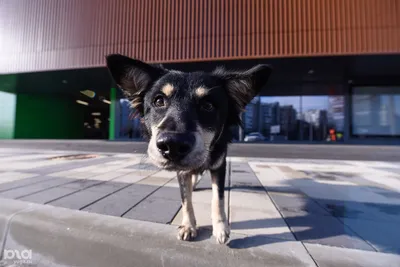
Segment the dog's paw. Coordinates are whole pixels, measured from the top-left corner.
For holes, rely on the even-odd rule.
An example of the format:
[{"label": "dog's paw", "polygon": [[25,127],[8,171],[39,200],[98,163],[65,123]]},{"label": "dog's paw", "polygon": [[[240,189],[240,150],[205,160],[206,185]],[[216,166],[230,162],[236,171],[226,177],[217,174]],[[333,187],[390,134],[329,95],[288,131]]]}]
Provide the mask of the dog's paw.
[{"label": "dog's paw", "polygon": [[213,225],[213,235],[216,239],[217,243],[221,244],[225,244],[229,240],[230,234],[230,227],[224,222],[219,222]]},{"label": "dog's paw", "polygon": [[177,236],[178,240],[189,241],[193,239],[197,236],[197,230],[195,226],[189,225],[182,225],[178,227],[178,234]]}]

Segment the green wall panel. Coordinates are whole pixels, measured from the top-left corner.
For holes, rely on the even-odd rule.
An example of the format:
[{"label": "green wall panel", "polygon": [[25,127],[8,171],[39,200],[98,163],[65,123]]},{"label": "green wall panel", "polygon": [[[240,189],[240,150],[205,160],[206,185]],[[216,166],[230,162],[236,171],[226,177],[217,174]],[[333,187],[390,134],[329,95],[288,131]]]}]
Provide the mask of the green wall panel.
[{"label": "green wall panel", "polygon": [[15,126],[15,138],[27,139],[31,138],[50,139],[80,139],[84,137],[84,127],[83,129],[84,117],[83,108],[81,105],[77,105],[72,99],[53,95],[35,94],[18,94],[17,102]]},{"label": "green wall panel", "polygon": [[113,140],[115,139],[116,127],[116,122],[115,124],[116,117],[116,113],[117,97],[117,93],[116,88],[111,88],[110,93],[110,103],[111,101],[110,108],[110,114],[109,119],[110,117],[109,128],[109,140]]},{"label": "green wall panel", "polygon": [[14,138],[15,121],[16,107],[17,99],[15,94],[0,91],[0,139],[10,139]]}]

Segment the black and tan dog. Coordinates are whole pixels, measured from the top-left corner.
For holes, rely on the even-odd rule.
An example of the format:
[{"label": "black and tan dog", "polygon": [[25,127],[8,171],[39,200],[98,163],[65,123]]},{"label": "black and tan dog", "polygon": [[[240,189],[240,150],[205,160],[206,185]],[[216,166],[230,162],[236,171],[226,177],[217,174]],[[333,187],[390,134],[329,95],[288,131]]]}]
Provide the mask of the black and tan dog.
[{"label": "black and tan dog", "polygon": [[192,202],[193,181],[204,171],[209,170],[212,178],[212,218],[213,234],[219,243],[226,243],[229,238],[230,231],[224,207],[224,190],[226,171],[226,163],[227,147],[231,140],[231,134],[230,127],[241,124],[240,114],[248,103],[255,97],[266,83],[271,73],[271,68],[267,65],[258,65],[246,71],[240,72],[230,72],[219,68],[212,72],[185,72],[169,70],[120,55],[115,54],[107,56],[107,66],[117,84],[131,101],[132,105],[139,113],[144,124],[144,134],[148,139],[148,156],[154,164],[163,169],[177,172],[181,192],[183,219],[178,235],[180,240],[189,240],[197,236],[196,222]]}]

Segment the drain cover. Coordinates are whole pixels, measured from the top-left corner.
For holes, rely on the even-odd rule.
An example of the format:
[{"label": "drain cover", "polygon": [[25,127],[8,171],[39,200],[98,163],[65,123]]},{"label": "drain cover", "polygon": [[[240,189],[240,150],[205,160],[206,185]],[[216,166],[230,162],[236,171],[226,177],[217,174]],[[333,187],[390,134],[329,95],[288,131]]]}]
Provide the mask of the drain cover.
[{"label": "drain cover", "polygon": [[65,155],[54,157],[49,158],[49,160],[71,160],[82,159],[86,159],[97,158],[98,156],[99,155],[91,154],[77,154],[73,155]]}]

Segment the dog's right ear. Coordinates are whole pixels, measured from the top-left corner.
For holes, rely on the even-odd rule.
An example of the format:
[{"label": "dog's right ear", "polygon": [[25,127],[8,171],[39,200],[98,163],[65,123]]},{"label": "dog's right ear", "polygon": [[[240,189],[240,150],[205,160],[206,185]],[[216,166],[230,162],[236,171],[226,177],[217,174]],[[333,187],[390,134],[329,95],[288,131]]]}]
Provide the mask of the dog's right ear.
[{"label": "dog's right ear", "polygon": [[132,106],[138,110],[143,115],[143,98],[145,93],[149,88],[151,84],[166,73],[165,69],[153,66],[139,60],[134,59],[118,54],[111,54],[106,57],[107,66],[114,80],[124,93],[132,102]]}]

